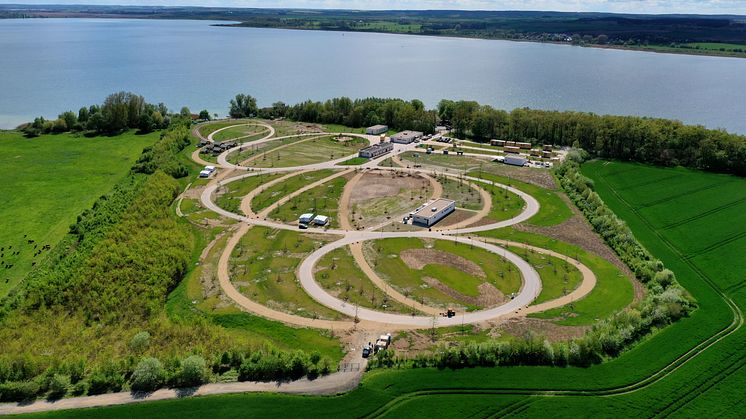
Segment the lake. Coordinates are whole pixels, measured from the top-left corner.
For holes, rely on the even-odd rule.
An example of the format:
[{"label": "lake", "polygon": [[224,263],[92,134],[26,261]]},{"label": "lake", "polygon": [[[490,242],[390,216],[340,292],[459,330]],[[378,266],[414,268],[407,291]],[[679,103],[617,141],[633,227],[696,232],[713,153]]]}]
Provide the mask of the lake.
[{"label": "lake", "polygon": [[53,117],[65,110],[102,102],[107,94],[124,89],[144,95],[149,102],[164,102],[173,110],[188,105],[193,112],[205,109],[225,116],[230,98],[241,92],[255,96],[262,107],[280,99],[288,104],[308,99],[322,100],[337,96],[419,98],[432,108],[442,98],[475,100],[502,109],[523,107],[665,117],[746,134],[746,59],[677,55],[589,48],[562,45],[382,34],[215,27],[204,21],[123,20],[111,19],[16,19],[0,21],[0,128],[10,128],[39,115]]}]

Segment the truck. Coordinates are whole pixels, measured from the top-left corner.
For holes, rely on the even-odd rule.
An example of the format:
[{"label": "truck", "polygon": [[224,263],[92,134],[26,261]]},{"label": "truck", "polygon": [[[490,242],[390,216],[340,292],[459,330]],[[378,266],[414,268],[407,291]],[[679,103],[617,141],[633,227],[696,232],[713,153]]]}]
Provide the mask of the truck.
[{"label": "truck", "polygon": [[380,335],[379,337],[376,341],[374,347],[374,353],[387,349],[391,343],[392,337],[390,333],[384,335]]}]

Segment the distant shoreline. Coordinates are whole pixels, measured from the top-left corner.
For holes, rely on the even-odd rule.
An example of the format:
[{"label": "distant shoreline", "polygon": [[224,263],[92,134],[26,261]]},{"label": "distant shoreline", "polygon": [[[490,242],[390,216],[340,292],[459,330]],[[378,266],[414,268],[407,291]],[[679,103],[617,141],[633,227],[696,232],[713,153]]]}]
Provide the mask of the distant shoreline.
[{"label": "distant shoreline", "polygon": [[[657,53],[715,57],[736,58],[742,59],[746,57],[746,52],[721,51],[710,49],[701,49],[674,47],[659,45],[640,46],[636,45],[588,44],[530,39],[522,39],[473,35],[463,35],[443,33],[432,34],[428,33],[401,32],[373,29],[360,29],[350,28],[338,29],[330,28],[296,27],[277,25],[266,25],[254,24],[236,19],[232,20],[215,17],[210,18],[195,16],[168,16],[141,14],[124,15],[113,13],[79,12],[34,12],[34,16],[18,17],[13,17],[9,19],[84,19],[89,18],[112,19],[172,20],[215,21],[225,21],[226,23],[211,24],[212,26],[242,28],[271,29],[299,30],[337,32],[364,33],[373,33],[451,38],[470,39],[495,40],[572,46]],[[743,49],[746,51],[746,44]]]}]

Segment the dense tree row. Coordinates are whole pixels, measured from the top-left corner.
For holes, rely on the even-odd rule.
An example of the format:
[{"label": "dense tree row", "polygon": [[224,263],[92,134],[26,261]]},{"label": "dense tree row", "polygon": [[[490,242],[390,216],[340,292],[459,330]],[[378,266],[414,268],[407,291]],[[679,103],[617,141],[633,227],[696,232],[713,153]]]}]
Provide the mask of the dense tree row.
[{"label": "dense tree row", "polygon": [[701,126],[685,125],[677,121],[662,119],[627,116],[601,116],[589,113],[518,109],[508,112],[481,105],[476,102],[442,100],[438,107],[439,118],[451,123],[458,138],[471,137],[479,141],[486,141],[492,138],[531,142],[535,144],[551,144],[580,147],[597,156],[642,162],[665,166],[678,165],[711,171],[731,173],[746,177],[746,136],[731,134],[724,131],[707,129]]},{"label": "dense tree row", "polygon": [[152,147],[147,147],[137,161],[133,168],[134,173],[139,173],[152,174],[157,170],[161,170],[175,178],[181,178],[187,176],[189,172],[187,167],[181,162],[176,157],[178,153],[190,144],[190,135],[189,126],[184,119],[177,119],[172,124],[172,129],[162,133],[160,140],[155,143]]},{"label": "dense tree row", "polygon": [[158,129],[166,128],[170,122],[170,118],[167,107],[162,103],[155,105],[146,102],[143,96],[128,92],[118,92],[108,96],[101,105],[95,105],[80,108],[77,114],[71,110],[61,113],[56,120],[47,120],[42,117],[38,117],[32,122],[22,127],[22,131],[29,137],[33,137],[47,133],[59,133],[73,131],[88,131],[100,134],[115,134],[128,129],[139,129],[143,134]]},{"label": "dense tree row", "polygon": [[380,124],[384,124],[394,129],[401,130],[411,129],[429,133],[434,132],[437,116],[435,111],[427,110],[421,100],[406,101],[399,99],[366,98],[353,100],[346,97],[340,97],[321,102],[307,101],[291,106],[278,101],[270,107],[258,109],[256,114],[262,118],[288,118],[293,120],[313,123],[338,124],[354,127],[365,127]]},{"label": "dense tree row", "polygon": [[646,286],[647,290],[644,300],[609,317],[596,323],[591,330],[581,338],[565,342],[552,343],[535,335],[506,342],[493,341],[440,348],[436,351],[411,358],[398,356],[392,351],[384,351],[371,361],[371,367],[415,367],[462,368],[479,366],[520,365],[586,366],[600,362],[606,358],[616,356],[627,347],[657,329],[688,315],[696,306],[689,295],[678,283],[673,272],[665,268],[660,260],[654,258],[635,238],[629,229],[604,203],[592,188],[592,182],[579,173],[579,163],[584,158],[580,153],[573,151],[565,163],[558,168],[557,174],[563,188],[588,219],[595,229]]},{"label": "dense tree row", "polygon": [[254,99],[241,94],[243,102],[236,99],[234,103],[254,103],[250,114],[269,119],[282,117],[304,122],[340,124],[352,127],[363,127],[378,124],[385,124],[396,130],[412,129],[432,133],[437,123],[450,124],[456,137],[486,142],[492,139],[504,139],[542,144],[550,144],[582,148],[597,156],[669,166],[677,165],[717,172],[731,173],[746,177],[746,137],[665,119],[628,116],[616,116],[566,111],[546,111],[521,108],[510,111],[499,110],[473,101],[460,101],[442,100],[436,110],[427,110],[420,100],[383,99],[373,98],[353,100],[343,97],[320,102],[307,101],[290,106],[278,101],[269,107],[256,110]]}]

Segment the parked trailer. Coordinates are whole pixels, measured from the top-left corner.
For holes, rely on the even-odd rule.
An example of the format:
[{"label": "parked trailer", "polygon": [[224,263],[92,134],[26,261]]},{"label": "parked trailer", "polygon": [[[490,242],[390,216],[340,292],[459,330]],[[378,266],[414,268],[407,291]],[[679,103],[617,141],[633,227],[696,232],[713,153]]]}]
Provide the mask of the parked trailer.
[{"label": "parked trailer", "polygon": [[506,141],[504,140],[494,140],[494,139],[490,141],[490,145],[494,146],[503,147],[506,145]]},{"label": "parked trailer", "polygon": [[515,145],[522,149],[530,149],[532,148],[532,144],[527,142],[516,142]]},{"label": "parked trailer", "polygon": [[516,154],[520,153],[521,149],[519,147],[513,146],[507,146],[507,144],[504,148],[504,151],[507,153],[512,153]]},{"label": "parked trailer", "polygon": [[506,141],[505,144],[505,146],[516,146],[516,142],[514,141]]}]

